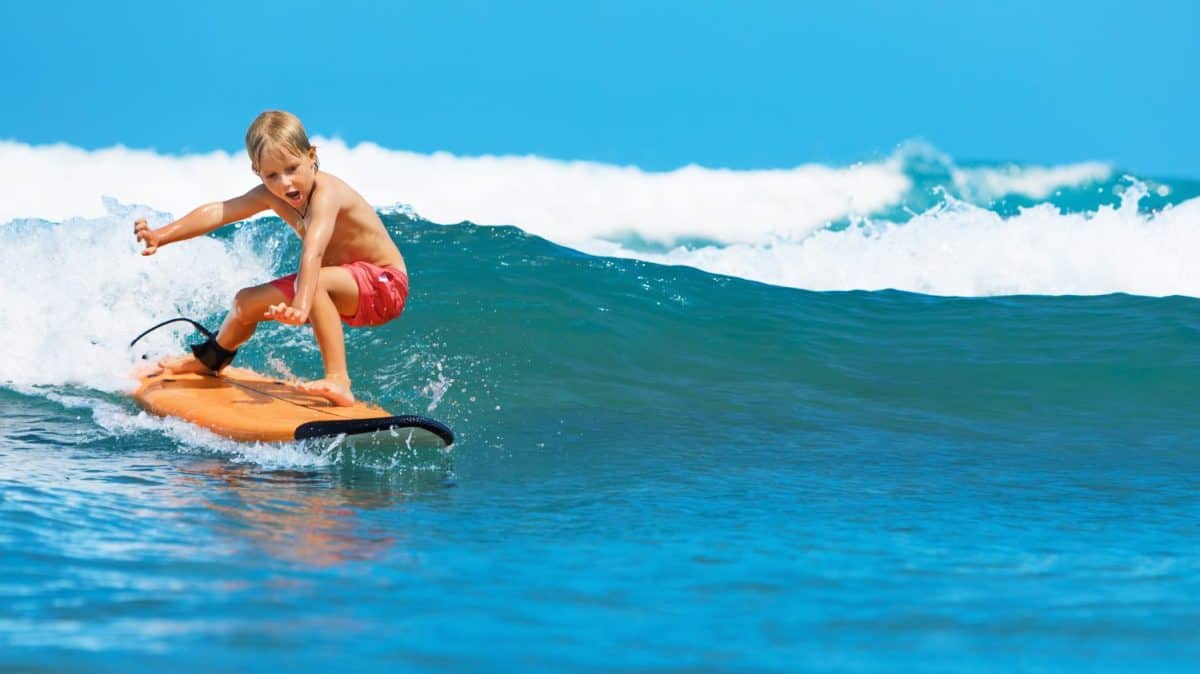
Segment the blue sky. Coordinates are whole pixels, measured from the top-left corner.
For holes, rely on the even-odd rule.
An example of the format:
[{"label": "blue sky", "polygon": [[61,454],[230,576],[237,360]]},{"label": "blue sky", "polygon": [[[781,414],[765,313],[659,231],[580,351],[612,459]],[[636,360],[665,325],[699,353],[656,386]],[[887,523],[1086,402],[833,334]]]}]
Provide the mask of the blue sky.
[{"label": "blue sky", "polygon": [[91,149],[119,143],[173,153],[240,148],[245,126],[263,108],[285,108],[302,116],[311,133],[423,152],[530,154],[668,169],[689,163],[735,168],[785,167],[813,161],[844,163],[887,155],[903,140],[922,138],[959,160],[1008,160],[1049,163],[1105,159],[1145,177],[1200,177],[1200,136],[1195,121],[1200,105],[1200,5],[1183,2],[812,2],[752,1],[732,2],[308,2],[282,3],[3,3],[0,20],[8,29],[0,50],[8,67],[0,113],[0,138],[40,144],[59,140]]}]

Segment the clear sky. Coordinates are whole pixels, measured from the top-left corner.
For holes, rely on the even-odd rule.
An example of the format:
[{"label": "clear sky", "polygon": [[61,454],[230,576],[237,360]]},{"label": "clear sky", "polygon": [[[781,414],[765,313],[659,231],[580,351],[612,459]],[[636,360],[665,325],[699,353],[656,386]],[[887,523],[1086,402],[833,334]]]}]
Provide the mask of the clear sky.
[{"label": "clear sky", "polygon": [[516,1],[371,2],[298,0],[293,2],[0,2],[5,97],[0,107],[0,138],[38,144],[61,141],[88,148],[119,144],[168,152],[239,150],[244,129],[261,108],[284,108],[300,114],[310,133],[422,152],[443,150],[459,154],[530,154],[668,169],[689,163],[735,168],[785,167],[813,161],[843,163],[888,155],[902,140],[923,139],[960,160],[976,159],[1054,163],[1105,159],[1145,177],[1200,177],[1200,75],[1200,3],[1178,1],[998,2],[742,0],[738,2]]}]

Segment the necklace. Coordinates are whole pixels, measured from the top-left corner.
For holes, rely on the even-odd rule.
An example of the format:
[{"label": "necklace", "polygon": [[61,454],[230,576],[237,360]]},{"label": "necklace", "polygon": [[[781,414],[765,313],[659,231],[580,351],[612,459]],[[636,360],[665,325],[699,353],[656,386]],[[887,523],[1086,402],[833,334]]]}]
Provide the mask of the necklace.
[{"label": "necklace", "polygon": [[304,210],[302,211],[288,203],[299,216],[299,226],[305,233],[307,230],[307,214],[310,209],[311,205],[312,196],[315,191],[315,183],[304,205]]}]

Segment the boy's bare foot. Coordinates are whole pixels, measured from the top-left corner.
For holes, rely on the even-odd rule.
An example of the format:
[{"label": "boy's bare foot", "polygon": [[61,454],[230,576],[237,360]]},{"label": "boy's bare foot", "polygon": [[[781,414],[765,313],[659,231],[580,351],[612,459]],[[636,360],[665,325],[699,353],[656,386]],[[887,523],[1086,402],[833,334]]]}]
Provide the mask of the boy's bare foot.
[{"label": "boy's bare foot", "polygon": [[162,358],[158,363],[161,373],[165,375],[174,374],[201,373],[208,373],[212,371],[192,355],[181,355],[181,356]]},{"label": "boy's bare foot", "polygon": [[351,391],[350,380],[344,377],[327,377],[322,379],[300,384],[299,389],[322,397],[328,400],[336,406],[351,406],[355,403],[355,399]]}]

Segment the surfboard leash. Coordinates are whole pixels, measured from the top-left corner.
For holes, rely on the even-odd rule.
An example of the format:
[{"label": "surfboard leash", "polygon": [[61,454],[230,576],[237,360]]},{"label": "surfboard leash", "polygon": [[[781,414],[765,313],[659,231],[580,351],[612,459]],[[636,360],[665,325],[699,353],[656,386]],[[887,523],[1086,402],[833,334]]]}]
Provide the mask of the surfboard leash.
[{"label": "surfboard leash", "polygon": [[132,348],[137,342],[147,335],[156,330],[169,324],[177,322],[187,322],[191,324],[200,332],[206,336],[209,340],[215,340],[215,336],[213,332],[197,321],[186,317],[177,317],[162,322],[155,325],[144,331],[131,341],[128,348]]},{"label": "surfboard leash", "polygon": [[237,349],[231,350],[226,349],[217,342],[215,334],[199,322],[186,317],[176,317],[162,322],[148,329],[139,335],[130,343],[129,348],[133,347],[138,341],[151,332],[166,325],[176,322],[187,322],[191,324],[207,338],[203,343],[189,345],[196,358],[213,372],[218,372],[231,363],[237,353]]}]

